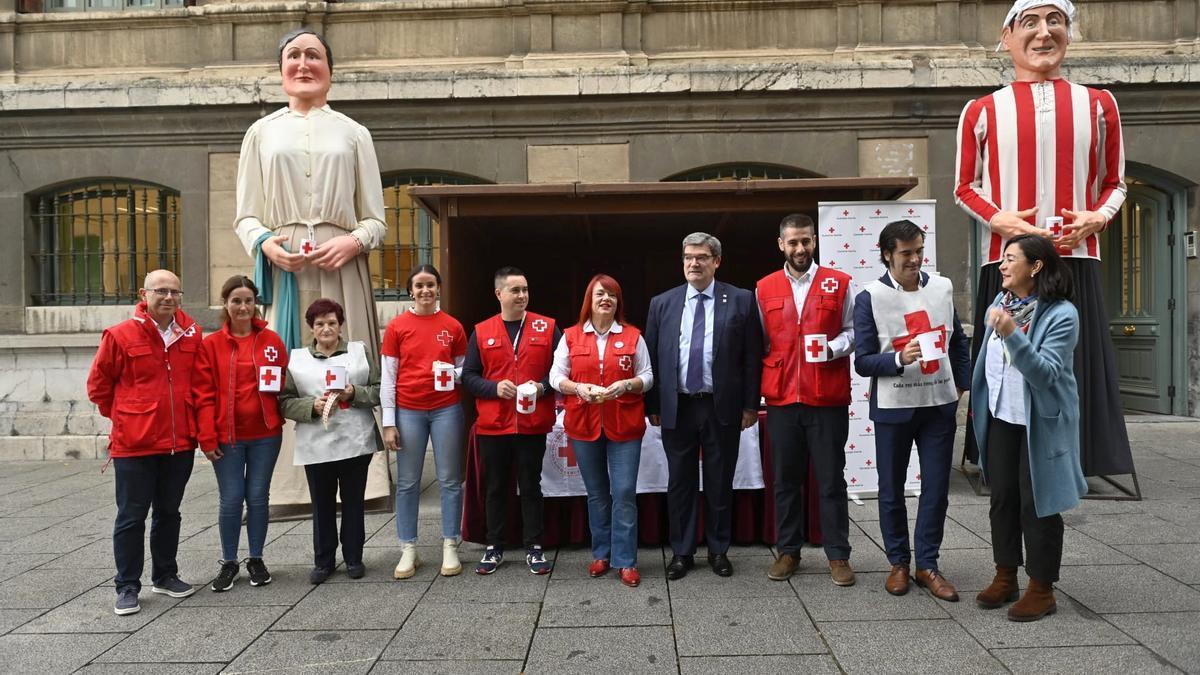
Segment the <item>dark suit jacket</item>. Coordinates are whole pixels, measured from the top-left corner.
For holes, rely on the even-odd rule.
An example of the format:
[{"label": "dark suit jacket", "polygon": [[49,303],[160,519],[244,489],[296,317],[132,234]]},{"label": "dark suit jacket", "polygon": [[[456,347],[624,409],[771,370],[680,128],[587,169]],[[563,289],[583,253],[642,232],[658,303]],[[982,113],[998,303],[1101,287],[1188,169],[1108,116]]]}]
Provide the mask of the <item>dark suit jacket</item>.
[{"label": "dark suit jacket", "polygon": [[[870,392],[870,418],[876,422],[893,423],[904,423],[911,419],[914,408],[888,409],[877,409],[876,394],[877,378],[881,376],[897,376],[901,372],[896,368],[895,352],[880,353],[878,331],[874,322],[871,294],[865,290],[856,295],[854,311],[855,345],[855,370],[860,376],[871,377]],[[969,342],[963,330],[955,309],[953,316],[953,331],[948,352],[955,384],[960,390],[968,390],[970,386],[970,365]],[[885,273],[879,280],[887,286],[894,288],[889,274]],[[939,407],[947,408],[952,415],[957,407],[957,401]],[[922,272],[920,282],[922,287],[928,283],[929,274]]]},{"label": "dark suit jacket", "polygon": [[[752,292],[716,280],[714,288],[714,325],[712,374],[715,406],[718,421],[725,425],[740,425],[742,410],[757,410],[759,406],[763,347],[762,330]],[[660,416],[663,428],[674,429],[676,422],[677,396],[680,386],[678,374],[680,327],[686,295],[687,283],[655,296],[652,300],[644,332],[656,383],[645,398],[646,414]]]}]

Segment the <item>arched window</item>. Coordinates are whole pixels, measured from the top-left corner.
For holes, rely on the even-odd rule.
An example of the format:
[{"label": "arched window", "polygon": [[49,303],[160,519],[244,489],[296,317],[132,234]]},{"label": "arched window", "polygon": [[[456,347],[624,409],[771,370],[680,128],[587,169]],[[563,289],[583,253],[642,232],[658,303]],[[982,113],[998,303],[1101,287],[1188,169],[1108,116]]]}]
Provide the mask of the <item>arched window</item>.
[{"label": "arched window", "polygon": [[725,163],[693,169],[666,177],[661,182],[742,180],[743,179],[792,179],[821,177],[817,174],[793,167],[762,163]]},{"label": "arched window", "polygon": [[376,300],[396,300],[409,298],[405,283],[413,267],[427,263],[437,265],[438,231],[429,215],[418,206],[408,193],[410,186],[484,184],[490,181],[467,175],[433,171],[404,171],[386,174],[382,177],[388,232],[382,247],[369,253],[370,269]]},{"label": "arched window", "polygon": [[39,286],[32,300],[36,305],[85,305],[128,304],[136,301],[138,290],[147,271],[162,268],[177,270],[181,238],[180,217],[180,192],[163,186],[119,179],[98,179],[78,182],[54,188],[32,196],[33,223],[38,243],[35,259]]}]

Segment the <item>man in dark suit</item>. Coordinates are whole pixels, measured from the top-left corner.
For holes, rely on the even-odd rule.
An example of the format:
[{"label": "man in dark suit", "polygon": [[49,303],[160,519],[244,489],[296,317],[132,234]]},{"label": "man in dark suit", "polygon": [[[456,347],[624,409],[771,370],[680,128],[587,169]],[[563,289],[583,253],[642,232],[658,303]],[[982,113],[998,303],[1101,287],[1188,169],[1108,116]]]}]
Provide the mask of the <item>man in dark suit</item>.
[{"label": "man in dark suit", "polygon": [[[905,220],[889,223],[880,234],[879,247],[887,272],[857,295],[854,311],[856,350],[855,368],[860,376],[871,377],[870,416],[875,425],[880,527],[891,569],[884,588],[895,596],[909,591],[910,553],[904,490],[912,444],[916,442],[920,467],[921,490],[914,538],[917,569],[915,581],[941,600],[958,601],[956,588],[940,574],[937,564],[948,503],[948,491],[958,400],[970,383],[969,345],[954,307],[950,280],[920,271],[924,257],[924,233],[915,223]],[[920,336],[924,334],[932,353],[923,353]]]},{"label": "man in dark suit", "polygon": [[752,292],[714,280],[722,259],[721,242],[715,237],[698,231],[682,239],[683,271],[687,283],[652,298],[644,335],[657,384],[646,397],[646,409],[651,425],[660,426],[668,464],[668,516],[673,557],[667,567],[667,579],[681,579],[694,564],[700,451],[703,446],[706,539],[709,565],[719,576],[730,576],[733,568],[726,554],[731,542],[732,488],[741,431],[756,423],[760,392],[762,336]]}]

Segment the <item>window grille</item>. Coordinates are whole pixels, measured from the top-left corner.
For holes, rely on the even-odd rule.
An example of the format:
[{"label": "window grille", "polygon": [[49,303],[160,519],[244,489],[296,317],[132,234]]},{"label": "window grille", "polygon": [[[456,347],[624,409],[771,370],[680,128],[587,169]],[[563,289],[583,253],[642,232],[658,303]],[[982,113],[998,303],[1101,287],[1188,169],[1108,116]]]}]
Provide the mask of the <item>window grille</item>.
[{"label": "window grille", "polygon": [[821,177],[817,174],[792,167],[757,163],[731,163],[708,166],[679,173],[664,178],[662,182],[701,181],[728,181],[746,179],[795,179]]},{"label": "window grille", "polygon": [[49,12],[72,12],[142,10],[181,7],[185,6],[185,0],[44,0],[44,11]]},{"label": "window grille", "polygon": [[180,192],[157,185],[111,180],[78,182],[33,197],[33,224],[39,243],[35,258],[39,287],[33,298],[35,305],[103,305],[128,304],[138,301],[138,291],[147,272],[161,268],[178,271],[180,242]]},{"label": "window grille", "polygon": [[443,172],[407,171],[383,175],[385,210],[388,230],[384,245],[370,252],[369,259],[372,282],[377,300],[392,300],[409,299],[406,281],[413,268],[422,264],[438,264],[439,232],[429,214],[419,207],[407,189],[412,186],[482,184],[491,182],[470,176]]}]

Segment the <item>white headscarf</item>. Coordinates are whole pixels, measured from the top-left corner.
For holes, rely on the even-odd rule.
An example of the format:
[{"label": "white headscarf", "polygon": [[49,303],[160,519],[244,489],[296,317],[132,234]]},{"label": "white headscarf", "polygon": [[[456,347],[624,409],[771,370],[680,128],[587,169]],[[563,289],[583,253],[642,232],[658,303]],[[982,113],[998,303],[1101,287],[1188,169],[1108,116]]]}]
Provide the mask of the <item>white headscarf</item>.
[{"label": "white headscarf", "polygon": [[[1071,39],[1074,40],[1080,37],[1077,27],[1077,13],[1074,3],[1070,0],[1016,0],[1006,16],[1002,25],[1002,30],[1010,26],[1015,19],[1028,9],[1044,6],[1053,6],[1060,10],[1067,18]],[[998,42],[996,50],[998,53],[1002,48],[1002,42]]]}]

